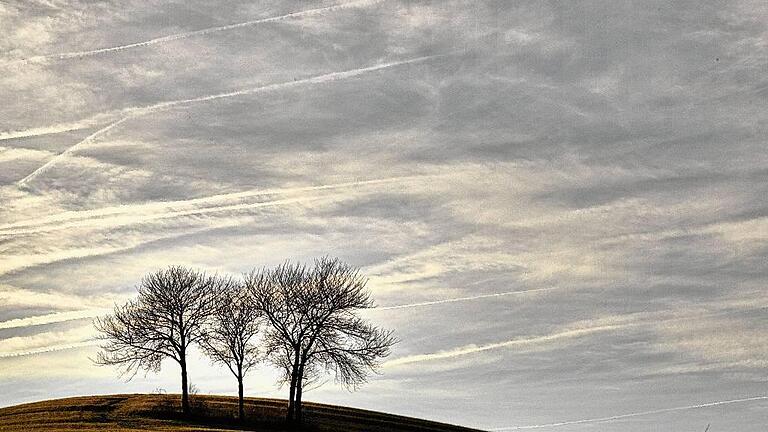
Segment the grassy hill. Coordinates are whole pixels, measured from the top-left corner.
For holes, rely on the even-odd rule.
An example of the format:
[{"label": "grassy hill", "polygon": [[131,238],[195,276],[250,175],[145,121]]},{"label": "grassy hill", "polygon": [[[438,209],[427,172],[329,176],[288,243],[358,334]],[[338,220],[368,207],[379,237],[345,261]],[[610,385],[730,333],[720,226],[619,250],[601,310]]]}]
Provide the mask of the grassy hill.
[{"label": "grassy hill", "polygon": [[[127,395],[91,396],[52,400],[0,408],[0,430],[5,432],[20,431],[169,431],[236,431],[241,430],[286,431],[281,422],[286,410],[286,400],[247,398],[245,402],[247,421],[242,425],[235,419],[237,410],[237,398],[221,396],[195,396],[192,401],[195,417],[187,419],[181,418],[178,395],[152,395],[135,394]],[[304,403],[304,410],[306,429],[318,431],[368,432],[401,431],[426,432],[471,432],[476,430],[407,417],[376,412],[322,404]]]}]

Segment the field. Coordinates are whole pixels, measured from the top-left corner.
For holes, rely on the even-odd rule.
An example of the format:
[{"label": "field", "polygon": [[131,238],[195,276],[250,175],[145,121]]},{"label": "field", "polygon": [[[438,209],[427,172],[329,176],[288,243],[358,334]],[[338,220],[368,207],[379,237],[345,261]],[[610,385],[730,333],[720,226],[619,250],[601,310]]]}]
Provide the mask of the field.
[{"label": "field", "polygon": [[[178,395],[155,395],[133,394],[128,395],[90,396],[45,401],[14,406],[0,409],[0,429],[4,432],[27,431],[205,431],[238,431],[242,430],[275,431],[287,430],[281,422],[287,406],[285,400],[247,398],[245,404],[247,421],[242,424],[235,419],[237,408],[237,398],[221,396],[195,396],[192,401],[194,416],[188,419],[181,419]],[[305,429],[317,431],[372,432],[397,431],[450,432],[471,432],[475,430],[466,428],[395,415],[323,404],[304,403]]]}]

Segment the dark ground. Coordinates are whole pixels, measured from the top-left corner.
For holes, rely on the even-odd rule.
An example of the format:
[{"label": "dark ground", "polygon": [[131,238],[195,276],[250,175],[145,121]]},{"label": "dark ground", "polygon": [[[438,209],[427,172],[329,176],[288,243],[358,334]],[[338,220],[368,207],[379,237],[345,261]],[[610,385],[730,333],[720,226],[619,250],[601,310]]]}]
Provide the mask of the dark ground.
[{"label": "dark ground", "polygon": [[[132,431],[236,431],[247,430],[270,431],[288,431],[282,421],[287,404],[284,400],[254,398],[247,398],[245,402],[247,422],[241,423],[236,419],[237,399],[233,397],[219,396],[194,396],[192,401],[193,417],[185,419],[180,415],[180,395],[154,395],[135,394],[127,395],[92,396],[43,401],[4,408],[0,408],[0,430],[4,432],[31,431]],[[471,432],[476,430],[418,419],[376,412],[322,404],[304,403],[305,430],[311,431],[376,432],[392,431],[435,432]]]}]

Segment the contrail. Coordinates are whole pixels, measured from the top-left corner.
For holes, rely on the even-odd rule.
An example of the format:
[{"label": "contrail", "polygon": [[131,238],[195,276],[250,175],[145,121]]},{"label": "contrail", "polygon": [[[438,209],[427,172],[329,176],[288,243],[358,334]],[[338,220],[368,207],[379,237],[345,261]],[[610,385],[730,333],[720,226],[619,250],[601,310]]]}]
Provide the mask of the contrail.
[{"label": "contrail", "polygon": [[59,323],[97,317],[110,311],[109,309],[98,309],[96,310],[91,310],[71,311],[61,312],[15,319],[0,322],[0,330],[9,329],[30,327],[34,326]]},{"label": "contrail", "polygon": [[149,46],[159,44],[236,29],[264,23],[276,22],[298,17],[306,16],[350,8],[370,6],[379,3],[385,0],[360,0],[314,9],[300,11],[273,17],[252,20],[221,26],[211,27],[198,30],[168,35],[139,42],[90,50],[66,52],[62,53],[42,55],[12,61],[8,64],[24,64],[52,59],[61,60],[79,58]]},{"label": "contrail", "polygon": [[[337,183],[311,186],[287,188],[257,189],[240,192],[235,192],[185,200],[116,206],[90,210],[65,212],[41,218],[0,225],[0,236],[6,236],[25,235],[91,225],[93,221],[101,223],[110,218],[134,215],[140,223],[149,219],[161,219],[185,215],[180,212],[187,211],[186,215],[192,214],[230,210],[234,204],[242,200],[267,196],[351,188],[365,186],[405,182],[411,180],[417,180],[432,177],[428,175],[412,175]],[[252,203],[239,203],[239,205],[275,205],[282,202],[279,200]],[[183,210],[187,205],[193,208]]]},{"label": "contrail", "polygon": [[[723,311],[704,313],[696,313],[666,318],[673,310],[647,314],[643,313],[592,320],[590,326],[577,326],[567,327],[558,332],[535,336],[524,337],[482,345],[470,344],[430,353],[409,355],[391,360],[382,364],[383,368],[421,362],[448,359],[496,349],[541,344],[587,336],[598,333],[667,322],[727,314],[727,311]],[[638,314],[643,319],[637,319]]]},{"label": "contrail", "polygon": [[486,351],[515,346],[531,345],[541,343],[551,342],[559,340],[580,337],[600,332],[609,331],[636,325],[628,322],[628,324],[614,324],[566,330],[558,333],[553,333],[545,335],[532,337],[515,339],[483,345],[477,345],[473,344],[444,351],[426,354],[418,354],[394,359],[383,363],[381,367],[389,367],[422,362],[452,358],[476,353]]},{"label": "contrail", "polygon": [[0,141],[40,136],[57,134],[67,132],[75,131],[94,127],[105,122],[102,118],[96,116],[91,118],[85,119],[79,121],[67,123],[61,123],[48,126],[15,131],[10,131],[0,132]]},{"label": "contrail", "polygon": [[67,350],[85,347],[98,346],[99,344],[94,340],[85,341],[69,344],[56,345],[29,350],[5,353],[0,353],[0,359],[19,357]]},{"label": "contrail", "polygon": [[393,67],[421,62],[446,56],[450,54],[438,54],[436,55],[423,56],[406,60],[396,61],[343,71],[328,73],[306,78],[259,86],[251,88],[205,96],[164,102],[144,107],[132,108],[125,110],[128,115],[139,116],[172,108],[181,105],[185,105],[247,95],[300,86],[306,84],[317,84],[337,81],[354,77],[376,71]]},{"label": "contrail", "polygon": [[697,409],[726,405],[764,400],[768,400],[768,396],[756,396],[752,397],[712,402],[701,404],[676,407],[645,411],[625,414],[605,417],[577,420],[535,425],[506,427],[491,429],[493,431],[504,431],[525,430],[547,428],[552,428],[572,425],[609,422],[628,418],[646,416],[664,413]]},{"label": "contrail", "polygon": [[0,284],[0,304],[11,309],[23,309],[46,308],[44,309],[66,308],[73,309],[86,307],[90,309],[97,309],[101,308],[105,305],[111,305],[117,300],[121,300],[123,297],[108,293],[97,295],[90,294],[85,297],[71,294],[51,293],[47,293]]},{"label": "contrail", "polygon": [[98,130],[79,142],[69,148],[63,152],[53,157],[44,164],[22,179],[17,182],[17,186],[22,187],[26,187],[29,181],[33,180],[40,174],[44,172],[57,161],[61,158],[66,156],[72,153],[82,146],[94,141],[106,133],[110,130],[126,121],[130,117],[123,117],[121,119],[111,123],[109,125]]},{"label": "contrail", "polygon": [[[239,221],[232,221],[223,224],[194,231],[186,231],[182,234],[156,238],[151,240],[135,242],[126,246],[117,247],[113,246],[70,248],[55,252],[18,256],[11,256],[4,260],[0,254],[0,275],[8,274],[27,268],[64,260],[106,255],[127,251],[154,241],[171,239],[184,235],[200,233],[215,229],[237,226]],[[260,208],[301,203],[331,201],[338,198],[338,194],[331,197],[302,197],[261,202],[230,205],[170,212],[157,215],[152,215],[137,217],[124,217],[117,221],[102,221],[101,225],[107,227],[113,227],[186,216],[196,216],[225,211],[243,211]]]},{"label": "contrail", "polygon": [[[157,214],[139,214],[117,215],[111,219],[93,217],[93,220],[82,225],[113,227],[186,216],[196,216],[226,211],[239,212],[268,207],[301,203],[312,203],[336,201],[347,196],[346,194],[333,194],[329,196],[304,196],[249,203],[240,203],[221,205],[210,207],[186,209],[177,209],[169,208],[165,212]],[[178,237],[174,235],[169,237],[161,237],[146,241],[134,242],[126,246],[83,247],[36,255],[10,256],[5,260],[0,259],[0,275],[14,272],[23,269],[68,259],[105,255],[114,253],[123,252],[153,241]],[[239,223],[237,218],[228,222],[194,232],[204,232],[208,230],[234,226]],[[67,223],[58,223],[57,228],[67,229],[78,226],[79,220]],[[6,231],[0,235],[20,235],[22,231]],[[370,183],[383,183],[396,180],[390,179],[371,180]],[[315,188],[330,188],[330,185],[322,185]],[[183,235],[190,234],[186,231]]]},{"label": "contrail", "polygon": [[[61,158],[75,151],[79,148],[95,140],[111,129],[128,120],[134,118],[184,105],[242,96],[301,86],[307,84],[318,84],[339,81],[372,72],[393,67],[421,62],[437,58],[444,57],[449,54],[439,54],[379,64],[372,66],[337,72],[328,73],[307,78],[259,86],[246,89],[198,97],[164,102],[142,107],[135,107],[123,109],[121,118],[100,129],[53,158],[24,178],[17,182],[17,186],[23,187]],[[102,113],[100,117],[109,116],[109,113]],[[25,131],[18,131],[17,134],[23,134]]]},{"label": "contrail", "polygon": [[[238,225],[239,221],[229,221],[229,222],[192,231],[187,230],[182,233],[168,236],[155,237],[150,240],[135,241],[125,246],[115,246],[68,248],[57,252],[19,256],[11,256],[5,260],[0,259],[0,275],[9,274],[23,269],[65,260],[107,255],[131,250],[148,243],[176,238],[181,236],[201,233],[217,229],[233,227]],[[303,197],[302,198],[288,199],[246,204],[241,204],[223,207],[184,211],[152,217],[147,217],[137,222],[163,219],[185,215],[198,215],[227,210],[234,211],[297,203],[316,202],[326,200],[329,198]],[[115,224],[106,224],[111,227]]]},{"label": "contrail", "polygon": [[170,240],[182,237],[196,235],[221,229],[231,228],[239,225],[237,221],[217,224],[195,229],[189,229],[169,235],[154,235],[148,238],[128,242],[122,245],[110,245],[97,247],[93,246],[74,248],[66,248],[52,252],[12,257],[4,262],[0,261],[0,275],[12,274],[21,270],[47,265],[58,262],[124,253],[146,245]]},{"label": "contrail", "polygon": [[430,59],[444,57],[453,53],[447,53],[420,57],[407,60],[385,63],[367,67],[345,71],[329,73],[306,78],[265,85],[234,91],[193,98],[163,102],[141,107],[131,107],[119,110],[114,110],[101,113],[77,121],[21,130],[0,132],[0,141],[14,139],[59,133],[93,127],[114,121],[122,117],[138,116],[181,105],[252,94],[262,91],[267,91],[298,86],[303,84],[328,82],[352,77],[381,69],[425,61]]},{"label": "contrail", "polygon": [[527,290],[511,291],[491,294],[463,297],[451,298],[447,299],[414,303],[390,306],[372,308],[367,310],[373,310],[377,311],[382,310],[390,310],[403,309],[426,306],[476,300],[481,299],[506,296],[517,295],[539,292],[543,292],[561,289],[562,288],[543,288]]}]

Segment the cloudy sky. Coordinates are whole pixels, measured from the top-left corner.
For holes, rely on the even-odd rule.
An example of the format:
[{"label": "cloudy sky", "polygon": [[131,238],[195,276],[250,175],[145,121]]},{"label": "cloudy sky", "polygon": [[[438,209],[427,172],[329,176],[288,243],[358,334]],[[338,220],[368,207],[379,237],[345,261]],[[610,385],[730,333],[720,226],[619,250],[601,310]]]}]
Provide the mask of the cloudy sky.
[{"label": "cloudy sky", "polygon": [[[763,1],[518,1],[496,0],[374,1],[6,0],[0,2],[0,399],[0,405],[78,394],[178,390],[178,370],[169,362],[161,373],[122,382],[112,369],[93,366],[92,317],[132,295],[142,274],[169,264],[184,264],[226,274],[330,253],[363,268],[380,309],[365,312],[369,319],[395,330],[401,340],[377,377],[355,394],[326,383],[306,398],[491,429],[581,431],[704,431],[762,431],[768,422],[768,260],[768,5]],[[202,393],[235,393],[229,373],[199,358],[190,376]],[[247,381],[248,395],[279,396],[273,370],[261,369]]]}]

